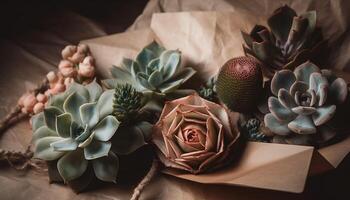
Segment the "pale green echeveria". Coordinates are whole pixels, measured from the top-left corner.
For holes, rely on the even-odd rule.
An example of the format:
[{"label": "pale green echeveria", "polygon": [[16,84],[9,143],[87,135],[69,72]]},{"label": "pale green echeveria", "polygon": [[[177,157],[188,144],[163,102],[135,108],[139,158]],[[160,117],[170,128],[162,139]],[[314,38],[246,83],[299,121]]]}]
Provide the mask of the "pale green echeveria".
[{"label": "pale green echeveria", "polygon": [[86,86],[74,83],[63,93],[51,97],[47,107],[43,112],[36,115],[32,118],[33,136],[33,141],[35,148],[34,156],[45,161],[57,161],[57,170],[65,182],[69,182],[82,176],[87,169],[90,162],[91,162],[96,177],[102,181],[115,182],[118,170],[119,163],[118,158],[115,153],[111,151],[112,144],[110,140],[114,135],[119,127],[120,123],[112,114],[113,108],[112,109],[113,90],[108,90],[103,92],[102,88],[94,81]]},{"label": "pale green echeveria", "polygon": [[103,81],[108,88],[116,88],[118,84],[123,84],[128,83],[130,84],[139,91],[150,91],[158,93],[167,94],[174,92],[186,81],[195,74],[195,70],[189,67],[185,68],[181,67],[181,52],[177,50],[167,50],[154,41],[143,49],[137,56],[135,60],[124,58],[120,67],[115,66],[111,69],[111,73],[114,79],[108,79]]},{"label": "pale green echeveria", "polygon": [[271,84],[271,91],[274,96],[269,97],[268,102],[268,108],[270,112],[264,116],[264,122],[267,128],[277,135],[276,140],[283,141],[287,143],[300,144],[310,144],[316,141],[321,142],[325,142],[335,137],[337,131],[332,131],[327,124],[334,116],[337,109],[337,105],[344,103],[348,95],[348,90],[346,82],[342,78],[338,78],[332,74],[329,70],[320,70],[317,66],[310,62],[306,62],[298,67],[293,71],[287,70],[282,70],[276,73],[272,79]]}]

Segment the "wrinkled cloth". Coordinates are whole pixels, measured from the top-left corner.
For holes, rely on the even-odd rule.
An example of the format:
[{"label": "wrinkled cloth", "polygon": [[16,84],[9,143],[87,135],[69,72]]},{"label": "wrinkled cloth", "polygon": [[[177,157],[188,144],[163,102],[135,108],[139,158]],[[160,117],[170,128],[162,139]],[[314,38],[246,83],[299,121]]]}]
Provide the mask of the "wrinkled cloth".
[{"label": "wrinkled cloth", "polygon": [[[0,39],[0,72],[2,76],[0,80],[0,93],[1,117],[15,105],[18,97],[28,88],[39,82],[49,70],[55,69],[60,57],[60,51],[67,43],[76,43],[83,39],[107,35],[98,25],[83,18],[77,21],[72,21],[73,17],[69,17],[70,24],[69,29],[62,31],[57,24],[54,30],[46,31],[38,30],[22,36],[21,40],[5,39]],[[276,8],[286,3],[300,12],[310,9],[316,9],[319,14],[319,18],[326,35],[330,37],[332,51],[332,68],[349,70],[350,53],[346,53],[350,50],[350,37],[348,33],[350,17],[349,9],[350,3],[346,1],[336,0],[329,0],[319,1],[313,0],[281,1],[253,0],[249,1],[239,0],[226,1],[222,0],[151,0],[143,13],[128,30],[135,30],[149,27],[153,12],[206,11],[210,10],[221,11],[245,11],[251,17],[264,19]],[[342,197],[338,189],[349,185],[349,179],[345,182],[346,178],[349,178],[347,171],[350,165],[349,157],[334,171],[317,177],[313,177],[307,185],[305,192],[301,194],[294,194],[258,189],[231,186],[199,184],[165,175],[160,175],[147,186],[140,199],[243,199],[316,199],[335,197]],[[20,172],[1,165],[0,172],[0,198],[5,200],[10,199],[61,199],[65,200],[72,199],[129,199],[131,195],[133,186],[107,185],[101,188],[77,195],[68,187],[57,184],[49,184],[47,174],[34,171]],[[30,127],[27,121],[23,121],[6,132],[0,139],[0,148],[14,150],[25,150],[31,139]],[[74,31],[78,23],[80,27],[85,24],[85,28],[79,31]]]}]

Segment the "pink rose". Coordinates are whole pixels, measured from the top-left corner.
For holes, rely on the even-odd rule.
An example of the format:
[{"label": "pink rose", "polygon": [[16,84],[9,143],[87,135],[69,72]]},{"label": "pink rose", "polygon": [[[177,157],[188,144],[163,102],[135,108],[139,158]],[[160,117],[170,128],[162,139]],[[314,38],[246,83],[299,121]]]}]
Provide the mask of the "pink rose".
[{"label": "pink rose", "polygon": [[236,153],[233,150],[238,144],[240,133],[237,128],[238,114],[230,112],[222,106],[206,100],[195,94],[166,103],[159,120],[154,127],[153,141],[158,148],[158,156],[165,166],[184,170],[195,174],[214,169],[222,166],[232,160],[232,155]]}]

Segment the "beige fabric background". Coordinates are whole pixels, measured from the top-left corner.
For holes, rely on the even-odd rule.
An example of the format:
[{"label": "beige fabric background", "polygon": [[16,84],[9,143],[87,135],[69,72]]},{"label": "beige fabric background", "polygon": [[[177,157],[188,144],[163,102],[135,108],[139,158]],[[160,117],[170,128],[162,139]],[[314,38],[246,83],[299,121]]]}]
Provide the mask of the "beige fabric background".
[{"label": "beige fabric background", "polygon": [[[1,61],[0,72],[2,76],[0,80],[0,109],[2,117],[14,105],[18,97],[24,90],[40,80],[50,70],[54,69],[59,60],[59,51],[65,44],[74,43],[87,38],[102,36],[106,34],[98,25],[84,18],[68,16],[63,25],[68,29],[61,30],[58,25],[53,31],[45,32],[40,30],[21,36],[21,40],[0,40],[0,51]],[[130,30],[142,29],[149,26],[152,13],[157,12],[194,11],[202,10],[233,11],[242,10],[255,16],[265,18],[276,8],[286,3],[300,12],[311,9],[316,9],[319,14],[319,21],[325,31],[325,35],[330,38],[332,53],[331,67],[338,69],[350,69],[349,64],[350,37],[348,31],[350,16],[350,2],[338,0],[299,0],[293,1],[253,0],[249,1],[245,0],[228,1],[220,0],[151,0],[140,17],[136,21]],[[335,197],[348,199],[338,190],[349,184],[349,180],[344,180],[348,177],[349,157],[336,170],[319,177],[314,177],[309,181],[304,194],[294,194],[264,190],[229,186],[198,184],[164,175],[160,175],[148,186],[143,194],[142,199],[237,199],[317,199]],[[19,172],[6,167],[0,167],[0,199],[61,199],[65,200],[72,199],[129,199],[133,186],[126,186],[110,185],[85,193],[77,195],[67,187],[56,184],[48,184],[47,174],[33,171],[25,172]],[[0,147],[5,149],[24,150],[30,141],[31,133],[28,123],[24,121],[6,132],[1,138]]]}]

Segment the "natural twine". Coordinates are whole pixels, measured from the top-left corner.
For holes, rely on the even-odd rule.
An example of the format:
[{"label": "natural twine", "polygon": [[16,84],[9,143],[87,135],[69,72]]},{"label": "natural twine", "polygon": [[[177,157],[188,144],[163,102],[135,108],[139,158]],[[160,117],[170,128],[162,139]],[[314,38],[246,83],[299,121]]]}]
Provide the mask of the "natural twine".
[{"label": "natural twine", "polygon": [[131,198],[131,200],[139,200],[141,193],[144,189],[157,174],[157,173],[159,169],[159,163],[155,158],[152,163],[152,165],[149,171],[146,175],[137,186],[134,190],[133,194]]},{"label": "natural twine", "polygon": [[17,170],[23,170],[31,168],[33,168],[40,171],[45,170],[45,163],[39,160],[35,159],[33,159],[33,153],[30,149],[30,145],[25,152],[11,151],[0,149],[0,162],[6,162],[12,167]]},{"label": "natural twine", "polygon": [[[28,146],[27,150],[24,152],[4,150],[5,149],[0,149],[0,162],[6,162],[12,167],[17,170],[24,170],[29,168],[33,168],[41,171],[45,170],[45,163],[39,160],[33,158],[33,153],[30,149],[30,146]],[[0,136],[9,128],[13,125],[25,118],[29,117],[31,115],[28,113],[23,113],[20,106],[16,105],[0,122]],[[48,80],[45,78],[33,91],[36,96],[39,93],[44,92],[48,89],[49,85]]]}]

